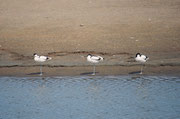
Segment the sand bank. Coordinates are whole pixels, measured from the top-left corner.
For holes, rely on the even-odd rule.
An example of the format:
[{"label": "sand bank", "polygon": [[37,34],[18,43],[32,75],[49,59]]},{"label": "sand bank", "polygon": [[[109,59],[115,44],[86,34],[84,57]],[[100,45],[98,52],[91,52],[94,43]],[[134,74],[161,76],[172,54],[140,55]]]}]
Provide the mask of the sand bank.
[{"label": "sand bank", "polygon": [[[96,76],[118,75],[140,76],[144,76],[148,75],[153,76],[153,75],[158,76],[158,75],[163,76],[180,76],[180,67],[178,66],[169,66],[147,67],[149,66],[144,67],[143,75],[139,74],[140,70],[140,66],[129,66],[131,67],[123,66],[99,66],[97,67],[96,68]],[[79,66],[81,67],[43,67],[43,76],[41,77],[49,76],[47,77],[56,76],[92,76],[93,67],[91,66],[86,66],[88,67],[82,66],[84,67]],[[39,68],[38,66],[36,67],[14,67],[8,68],[6,67],[0,68],[1,76],[12,76],[35,77],[33,76],[38,77],[40,76]]]},{"label": "sand bank", "polygon": [[[11,75],[10,71],[15,70],[13,74],[19,74],[19,70],[32,69],[39,66],[40,64],[34,62],[32,54],[36,53],[43,55],[47,55],[52,57],[52,60],[43,64],[46,67],[54,67],[53,70],[63,68],[61,67],[76,69],[77,66],[79,70],[76,74],[81,74],[83,69],[90,66],[83,57],[90,53],[100,55],[105,57],[105,61],[99,64],[102,69],[108,67],[110,68],[117,67],[123,67],[119,69],[130,68],[138,71],[131,67],[136,67],[137,63],[135,63],[133,59],[136,53],[140,52],[150,57],[150,59],[147,63],[147,67],[154,69],[160,66],[159,70],[166,70],[168,73],[171,68],[176,72],[179,71],[180,61],[180,9],[179,0],[170,1],[166,0],[151,1],[145,0],[134,0],[136,1],[124,0],[117,1],[115,0],[100,0],[96,1],[92,0],[62,0],[58,1],[38,0],[20,0],[18,1],[2,0],[0,6],[0,68],[0,74]],[[72,74],[70,70],[70,73],[57,73],[57,75]],[[124,70],[123,74],[127,74],[132,70],[128,71]],[[31,70],[24,73],[22,74],[29,74]],[[47,72],[51,72],[51,70],[47,68]],[[169,68],[162,68],[162,66],[167,67]],[[117,74],[115,70],[112,70]]]}]

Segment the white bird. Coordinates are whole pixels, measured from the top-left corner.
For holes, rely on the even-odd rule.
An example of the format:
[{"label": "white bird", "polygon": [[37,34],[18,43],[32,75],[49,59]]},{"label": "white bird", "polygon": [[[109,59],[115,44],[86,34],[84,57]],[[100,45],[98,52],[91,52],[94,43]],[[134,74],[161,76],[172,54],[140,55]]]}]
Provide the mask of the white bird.
[{"label": "white bird", "polygon": [[139,53],[137,53],[135,59],[136,61],[141,63],[142,64],[141,69],[140,75],[141,74],[142,74],[143,67],[145,62],[150,58],[146,56]]},{"label": "white bird", "polygon": [[87,57],[87,61],[91,63],[93,63],[94,67],[93,70],[93,74],[91,75],[95,75],[95,69],[96,71],[95,66],[95,65],[101,61],[105,60],[104,59],[103,57],[99,56],[93,56],[95,55],[88,54]]},{"label": "white bird", "polygon": [[[38,56],[35,52],[34,55],[34,61],[42,63],[43,62],[48,61],[46,60],[51,60],[53,58],[46,56]],[[40,67],[40,75],[42,75],[42,64]]]}]

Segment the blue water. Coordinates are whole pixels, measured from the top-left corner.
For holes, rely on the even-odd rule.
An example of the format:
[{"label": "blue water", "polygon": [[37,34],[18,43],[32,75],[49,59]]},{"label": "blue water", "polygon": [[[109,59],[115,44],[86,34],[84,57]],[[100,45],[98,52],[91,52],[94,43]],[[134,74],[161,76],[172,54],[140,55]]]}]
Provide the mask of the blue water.
[{"label": "blue water", "polygon": [[133,76],[92,76],[94,77],[86,76],[79,76],[75,77],[48,77],[44,78],[38,77],[0,77],[0,119],[180,119],[180,77],[164,76],[143,76],[139,77]]}]

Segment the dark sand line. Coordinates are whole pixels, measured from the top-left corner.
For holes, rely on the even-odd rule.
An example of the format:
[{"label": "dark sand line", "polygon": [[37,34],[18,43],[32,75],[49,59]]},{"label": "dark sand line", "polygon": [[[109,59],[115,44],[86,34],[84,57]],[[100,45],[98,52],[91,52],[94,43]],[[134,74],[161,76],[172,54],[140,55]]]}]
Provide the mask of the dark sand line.
[{"label": "dark sand line", "polygon": [[[139,76],[150,75],[156,75],[154,76],[163,75],[180,76],[180,66],[155,66],[151,67],[149,66],[145,66],[143,70],[143,75],[141,75],[139,74],[141,65],[137,65],[137,66],[97,66],[96,69],[96,74],[97,76],[116,75],[128,75],[132,76],[135,75]],[[68,67],[51,67],[43,66],[43,76],[91,76],[91,75],[93,68],[92,66],[88,66]],[[23,76],[28,77],[35,76],[39,76],[39,72],[40,72],[39,68],[41,68],[38,66],[35,66],[31,67],[0,67],[0,76]]]}]

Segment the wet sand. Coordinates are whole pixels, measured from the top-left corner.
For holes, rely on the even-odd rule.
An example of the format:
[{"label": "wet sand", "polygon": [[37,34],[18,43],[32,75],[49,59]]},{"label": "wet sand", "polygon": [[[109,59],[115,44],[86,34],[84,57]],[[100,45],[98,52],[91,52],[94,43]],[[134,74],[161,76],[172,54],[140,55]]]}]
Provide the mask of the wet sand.
[{"label": "wet sand", "polygon": [[153,74],[159,74],[162,70],[163,74],[172,74],[175,72],[179,75],[180,65],[180,4],[179,0],[170,1],[166,0],[151,1],[149,0],[137,0],[133,1],[127,0],[110,0],[101,0],[97,1],[91,0],[63,0],[59,1],[37,0],[20,0],[18,1],[2,0],[0,6],[0,75],[23,75],[30,74],[34,72],[38,73],[39,64],[33,61],[33,54],[48,55],[54,59],[43,64],[47,76],[48,75],[79,75],[91,71],[90,64],[86,62],[85,56],[90,53],[100,55],[105,57],[105,61],[99,64],[99,75],[118,74],[128,74],[131,72],[137,72],[139,65],[134,62],[134,57],[137,52],[143,53],[151,58],[147,63],[146,73]]},{"label": "wet sand", "polygon": [[[152,76],[180,76],[180,70],[179,66],[160,66],[156,67],[156,66],[151,67],[145,66],[143,70],[143,74],[139,74],[140,72],[140,66],[99,66],[97,67],[96,68],[96,76],[118,75],[122,75],[139,76],[145,76],[149,75]],[[75,67],[43,67],[43,73],[42,77],[47,76],[88,76],[92,76],[93,67],[91,66],[83,66],[77,67],[77,66]],[[1,76],[11,76],[35,77],[40,76],[40,71],[38,66],[34,67],[13,67],[9,68],[5,67],[4,68],[0,68]]]}]

